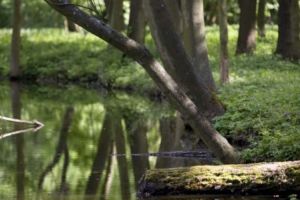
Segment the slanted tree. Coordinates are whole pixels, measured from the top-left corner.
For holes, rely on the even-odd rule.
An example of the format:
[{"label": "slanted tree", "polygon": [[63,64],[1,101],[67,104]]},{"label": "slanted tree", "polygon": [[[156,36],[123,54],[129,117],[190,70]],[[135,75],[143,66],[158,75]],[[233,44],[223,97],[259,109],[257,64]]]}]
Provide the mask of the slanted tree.
[{"label": "slanted tree", "polygon": [[300,16],[299,1],[297,0],[279,0],[278,24],[279,29],[278,30],[278,39],[277,44],[276,53],[282,55],[283,58],[292,59],[300,59]]},{"label": "slanted tree", "polygon": [[10,78],[12,79],[16,79],[20,78],[21,74],[20,59],[21,37],[21,11],[21,0],[14,0],[13,3],[13,18],[12,29],[11,48],[10,67]]},{"label": "slanted tree", "polygon": [[219,30],[220,36],[220,59],[219,63],[220,67],[220,80],[221,84],[225,84],[225,83],[229,82],[229,62],[228,43],[228,31],[227,12],[227,0],[219,0],[219,6],[218,4],[219,10],[218,8],[219,14],[219,22],[220,32]]},{"label": "slanted tree", "polygon": [[[238,153],[235,150],[222,135],[215,130],[208,119],[203,114],[203,107],[198,107],[193,100],[201,99],[206,100],[207,105],[217,105],[220,103],[215,96],[205,85],[202,79],[197,80],[200,82],[196,86],[190,85],[194,90],[189,90],[187,94],[184,89],[185,85],[175,81],[163,67],[153,56],[146,47],[141,45],[135,41],[125,36],[113,29],[102,21],[85,13],[74,5],[62,5],[59,0],[48,0],[47,3],[53,8],[70,19],[83,28],[108,42],[113,46],[117,48],[136,61],[142,66],[161,90],[165,94],[169,101],[185,118],[191,125],[211,151],[224,163],[234,163],[239,161]],[[181,67],[182,76],[187,78],[186,71],[190,69],[192,65],[184,51],[183,45],[173,26],[165,5],[162,0],[151,0],[146,2],[149,6],[151,13],[155,13],[155,18],[160,19],[162,23],[157,23],[160,30],[159,33],[162,37],[169,55],[172,60],[173,68]],[[195,94],[191,99],[192,93],[197,90],[198,98]],[[162,29],[167,28],[167,30]]]},{"label": "slanted tree", "polygon": [[240,9],[239,29],[237,45],[236,52],[236,54],[241,54],[245,53],[250,54],[248,53],[253,53],[254,50],[256,45],[256,8],[257,0],[238,0],[238,2]]}]

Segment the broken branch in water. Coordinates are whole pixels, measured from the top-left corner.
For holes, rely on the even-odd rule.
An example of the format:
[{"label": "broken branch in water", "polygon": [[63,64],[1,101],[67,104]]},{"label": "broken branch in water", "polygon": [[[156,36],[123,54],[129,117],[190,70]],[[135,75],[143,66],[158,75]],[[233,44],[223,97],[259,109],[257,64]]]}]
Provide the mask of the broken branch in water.
[{"label": "broken branch in water", "polygon": [[0,135],[0,140],[7,137],[14,135],[15,135],[32,131],[35,132],[42,128],[44,125],[44,124],[36,120],[32,121],[23,120],[11,118],[6,117],[2,116],[0,116],[0,120],[16,123],[20,124],[29,125],[33,126],[33,127],[21,130],[17,130],[12,132],[6,133]]}]

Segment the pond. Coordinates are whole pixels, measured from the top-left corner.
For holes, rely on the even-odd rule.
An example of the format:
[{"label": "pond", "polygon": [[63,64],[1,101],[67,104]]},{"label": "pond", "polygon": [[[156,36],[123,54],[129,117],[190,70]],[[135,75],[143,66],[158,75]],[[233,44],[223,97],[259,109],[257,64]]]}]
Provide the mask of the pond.
[{"label": "pond", "polygon": [[[192,137],[179,137],[178,119],[172,117],[175,113],[166,102],[131,93],[116,91],[85,89],[75,86],[63,86],[57,87],[29,85],[23,85],[16,83],[0,83],[0,115],[28,120],[36,119],[42,122],[45,126],[36,132],[32,132],[8,137],[0,140],[0,199],[50,199],[103,199],[116,200],[121,199],[132,200],[136,199],[136,188],[139,180],[147,168],[157,168],[183,166],[213,162],[212,158],[206,159],[170,158],[142,156],[131,156],[131,153],[143,153],[154,152],[203,149],[202,144]],[[11,123],[0,121],[0,134],[27,127],[16,126]],[[204,196],[200,197],[193,197],[190,199],[267,199],[267,197],[227,197]],[[166,198],[161,199],[187,199],[186,197]]]}]

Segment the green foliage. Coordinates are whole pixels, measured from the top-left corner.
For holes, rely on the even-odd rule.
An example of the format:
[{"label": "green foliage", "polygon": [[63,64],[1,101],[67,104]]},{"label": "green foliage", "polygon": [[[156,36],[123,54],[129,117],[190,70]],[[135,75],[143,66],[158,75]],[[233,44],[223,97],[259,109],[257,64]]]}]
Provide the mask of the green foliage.
[{"label": "green foliage", "polygon": [[[254,55],[250,55],[234,56],[235,48],[235,42],[237,34],[235,27],[230,27],[229,31],[230,39],[229,45],[230,59],[230,73],[231,83],[220,88],[220,97],[226,107],[226,113],[222,116],[215,119],[215,128],[235,143],[239,145],[244,149],[243,153],[243,157],[246,162],[259,161],[291,160],[300,159],[299,147],[300,123],[300,67],[299,63],[294,63],[282,60],[273,54],[276,44],[277,33],[275,28],[267,27],[267,37],[257,40],[257,48]],[[208,28],[208,33],[207,37],[210,59],[215,72],[218,68],[218,36],[217,27]],[[216,73],[214,77],[219,77]]]}]

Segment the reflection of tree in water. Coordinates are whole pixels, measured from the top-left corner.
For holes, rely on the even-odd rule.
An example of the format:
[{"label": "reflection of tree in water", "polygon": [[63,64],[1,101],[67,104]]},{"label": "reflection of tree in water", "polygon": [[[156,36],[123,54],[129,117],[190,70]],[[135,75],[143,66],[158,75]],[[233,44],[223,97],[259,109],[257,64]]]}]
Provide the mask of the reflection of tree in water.
[{"label": "reflection of tree in water", "polygon": [[[148,153],[148,145],[147,136],[148,127],[146,122],[147,122],[145,118],[140,116],[138,114],[130,117],[125,117],[125,122],[126,126],[127,134],[129,138],[129,142],[131,151],[132,154],[143,153]],[[149,161],[148,157],[144,156],[132,156],[131,158],[132,160],[133,170],[136,188],[138,186],[138,182],[139,180],[147,169],[149,169]]]},{"label": "reflection of tree in water", "polygon": [[87,181],[87,183],[85,193],[87,195],[96,195],[105,166],[107,158],[108,158],[112,148],[111,148],[113,144],[113,130],[112,132],[113,126],[113,117],[110,112],[106,112],[102,127],[98,141],[97,153],[96,154],[94,159],[89,177]]},{"label": "reflection of tree in water", "polygon": [[[17,156],[16,159],[16,169],[17,167],[16,174],[16,183],[17,199],[20,200],[24,199],[25,185],[25,167],[24,148],[25,148],[23,135],[18,135],[16,136],[15,137],[15,143]],[[13,118],[17,119],[21,119],[21,87],[19,83],[17,82],[11,82],[11,90],[12,112]],[[14,130],[20,130],[21,128],[19,123],[15,123],[14,126]]]},{"label": "reflection of tree in water", "polygon": [[69,154],[67,142],[70,126],[71,128],[72,117],[73,119],[74,110],[73,106],[69,106],[68,108],[67,106],[63,119],[62,126],[60,132],[59,138],[55,153],[52,161],[47,165],[45,169],[41,174],[39,178],[38,185],[39,190],[41,190],[43,186],[43,183],[48,173],[50,173],[54,167],[58,164],[60,159],[63,154],[64,156],[64,160],[62,173],[61,178],[61,184],[59,190],[61,192],[65,192],[69,189],[68,188],[66,180],[67,169],[69,164]]}]

